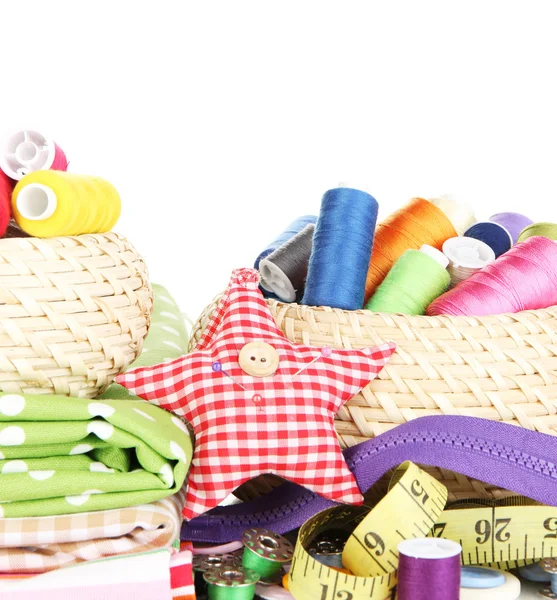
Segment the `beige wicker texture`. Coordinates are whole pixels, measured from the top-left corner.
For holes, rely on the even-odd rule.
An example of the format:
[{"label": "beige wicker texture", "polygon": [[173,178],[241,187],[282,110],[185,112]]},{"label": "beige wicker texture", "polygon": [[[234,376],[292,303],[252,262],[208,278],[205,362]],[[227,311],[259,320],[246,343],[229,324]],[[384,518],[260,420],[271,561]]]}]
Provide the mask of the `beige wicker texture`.
[{"label": "beige wicker texture", "polygon": [[117,374],[121,373],[139,354],[150,322],[153,300],[153,294],[148,279],[146,265],[130,243],[123,236],[112,233],[41,239],[31,237],[0,239],[0,391],[10,393],[61,394],[79,397],[95,397],[105,390]]},{"label": "beige wicker texture", "polygon": [[[267,300],[268,306],[280,328],[291,341],[322,347],[351,348],[371,346],[392,339],[397,345],[397,351],[376,379],[348,402],[337,415],[335,425],[341,446],[348,447],[374,437],[400,424],[422,416],[435,415],[464,415],[500,421],[557,436],[557,308],[484,317],[417,317],[296,305]],[[501,498],[512,493],[446,470],[433,469],[434,475],[448,487],[450,499],[472,498]],[[196,344],[219,300],[219,295],[205,310],[194,326],[189,346]]]}]

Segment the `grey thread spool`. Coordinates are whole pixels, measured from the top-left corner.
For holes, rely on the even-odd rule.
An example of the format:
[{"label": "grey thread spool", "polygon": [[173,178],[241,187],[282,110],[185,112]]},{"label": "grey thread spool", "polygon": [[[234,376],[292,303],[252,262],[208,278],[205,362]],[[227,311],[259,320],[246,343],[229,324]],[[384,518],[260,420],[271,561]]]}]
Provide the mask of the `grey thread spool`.
[{"label": "grey thread spool", "polygon": [[542,570],[549,574],[551,578],[550,583],[550,587],[539,591],[539,594],[543,597],[553,599],[557,599],[557,559],[553,558],[547,558],[542,560],[539,564]]},{"label": "grey thread spool", "polygon": [[294,302],[296,298],[296,292],[304,286],[313,244],[313,236],[316,225],[309,223],[301,231],[274,251],[260,262],[259,267],[261,278],[261,286],[268,291],[273,293],[281,300],[285,302]]}]

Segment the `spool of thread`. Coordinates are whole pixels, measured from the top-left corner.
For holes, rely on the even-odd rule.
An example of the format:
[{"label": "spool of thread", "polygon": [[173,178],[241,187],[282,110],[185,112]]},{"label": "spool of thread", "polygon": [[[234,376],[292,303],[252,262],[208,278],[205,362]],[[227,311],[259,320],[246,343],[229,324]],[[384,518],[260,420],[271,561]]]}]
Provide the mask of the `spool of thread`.
[{"label": "spool of thread", "polygon": [[262,260],[280,247],[302,230],[307,224],[315,224],[317,221],[317,217],[313,215],[305,215],[296,219],[288,225],[288,227],[276,238],[259,254],[254,263],[254,268],[259,270],[259,265]]},{"label": "spool of thread", "polygon": [[463,202],[453,195],[449,194],[445,194],[438,197],[429,199],[429,201],[443,211],[450,220],[459,236],[462,236],[464,232],[476,222],[476,218],[472,209],[468,204]]},{"label": "spool of thread", "polygon": [[460,586],[460,554],[462,549],[460,545],[453,541],[441,538],[418,538],[404,540],[398,545],[399,557],[398,584],[398,600],[459,600]]},{"label": "spool of thread", "polygon": [[411,249],[418,250],[422,245],[426,244],[440,250],[444,241],[449,238],[457,236],[457,232],[449,219],[442,210],[427,200],[420,198],[413,198],[409,203],[389,216],[377,226],[371,259],[367,275],[365,289],[365,297],[366,303],[388,273],[394,263],[407,250]]},{"label": "spool of thread", "polygon": [[294,550],[292,545],[285,537],[265,529],[250,528],[243,533],[242,540],[244,547],[244,551],[242,559],[243,566],[247,569],[251,569],[258,574],[261,580],[276,583],[280,582],[282,575],[281,570],[284,565],[292,560]]},{"label": "spool of thread", "polygon": [[557,243],[543,237],[532,237],[518,244],[505,254],[432,302],[427,310],[427,315],[476,316],[505,313],[515,313],[520,311],[544,308],[557,304]]},{"label": "spool of thread", "polygon": [[273,293],[281,300],[285,302],[294,302],[298,291],[303,288],[306,279],[309,260],[311,255],[315,225],[311,223],[266,257],[260,261],[259,268],[261,276],[261,285],[264,289]]},{"label": "spool of thread", "polygon": [[4,172],[0,170],[0,237],[5,234],[11,218],[11,198],[13,187],[13,183]]},{"label": "spool of thread", "polygon": [[545,237],[552,240],[557,240],[557,224],[546,222],[540,222],[529,225],[522,230],[518,237],[518,241],[520,242],[524,241],[530,237],[539,236]]},{"label": "spool of thread", "polygon": [[484,589],[465,587],[460,587],[460,600],[516,600],[520,597],[521,591],[521,587],[520,580],[515,576],[508,572],[497,571],[504,579],[504,583],[497,587]]},{"label": "spool of thread", "polygon": [[538,563],[533,563],[519,567],[518,572],[521,577],[529,581],[538,582],[544,582],[546,583],[551,581],[551,574],[545,571],[540,567]]},{"label": "spool of thread", "polygon": [[510,234],[513,241],[513,245],[517,243],[519,235],[524,228],[533,223],[533,221],[524,215],[516,212],[502,212],[491,216],[488,221],[497,223],[505,228]]},{"label": "spool of thread", "polygon": [[378,204],[374,197],[363,191],[350,188],[336,188],[326,192],[322,199],[319,217],[316,226],[313,241],[313,248],[309,263],[306,284],[302,304],[314,306],[329,306],[349,310],[361,309],[363,306],[366,275],[370,259],[378,210]]},{"label": "spool of thread", "polygon": [[90,233],[103,233],[111,230],[120,216],[121,202],[117,191],[109,182],[97,177],[76,175],[58,171],[37,171],[26,176],[17,183],[12,195],[12,209],[14,218],[21,229],[32,236],[41,237],[49,237]]},{"label": "spool of thread", "polygon": [[40,170],[50,170],[67,171],[68,163],[66,156],[60,147],[51,139],[38,132],[29,130],[21,130],[9,137],[4,144],[0,156],[0,168],[12,179],[19,180],[29,173]]},{"label": "spool of thread", "polygon": [[475,224],[464,232],[464,236],[474,238],[482,241],[492,248],[495,254],[496,258],[508,251],[513,245],[513,240],[509,231],[504,227],[498,223],[487,221],[483,221]]},{"label": "spool of thread", "polygon": [[259,575],[255,571],[241,567],[235,567],[227,565],[221,567],[208,570],[203,575],[204,580],[206,581],[209,600],[252,600],[254,596],[256,584],[259,579]]},{"label": "spool of thread", "polygon": [[424,315],[430,303],[447,289],[450,283],[450,276],[446,269],[449,260],[442,252],[428,245],[423,245],[419,251],[413,250],[407,250],[395,263],[383,281],[369,301],[365,308],[374,312],[395,313],[411,315]]},{"label": "spool of thread", "polygon": [[489,246],[480,240],[474,238],[464,237],[455,237],[445,241],[443,245],[443,252],[449,260],[448,271],[451,281],[453,287],[462,281],[466,280],[472,275],[495,260],[495,253]]}]

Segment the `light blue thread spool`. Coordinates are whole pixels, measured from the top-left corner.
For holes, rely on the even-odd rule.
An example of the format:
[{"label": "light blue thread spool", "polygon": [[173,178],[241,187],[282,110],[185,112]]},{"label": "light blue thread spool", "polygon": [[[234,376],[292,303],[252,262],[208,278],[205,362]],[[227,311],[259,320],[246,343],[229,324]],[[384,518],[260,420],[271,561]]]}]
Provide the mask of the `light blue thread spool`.
[{"label": "light blue thread spool", "polygon": [[287,228],[266,247],[257,257],[254,263],[254,268],[258,270],[260,261],[283,245],[301,231],[309,224],[315,224],[317,221],[317,217],[313,215],[304,215],[299,217],[289,224]]},{"label": "light blue thread spool", "polygon": [[470,567],[466,566],[461,568],[461,580],[460,587],[464,588],[487,589],[499,587],[505,583],[505,577],[503,573],[488,568]]}]

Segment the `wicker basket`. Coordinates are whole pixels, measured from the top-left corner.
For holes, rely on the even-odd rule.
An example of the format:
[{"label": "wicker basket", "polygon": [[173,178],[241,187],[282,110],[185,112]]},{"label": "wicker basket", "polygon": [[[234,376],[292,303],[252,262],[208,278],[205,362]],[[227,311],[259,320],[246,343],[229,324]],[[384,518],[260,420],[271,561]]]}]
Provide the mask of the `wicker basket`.
[{"label": "wicker basket", "polygon": [[[432,415],[457,415],[472,416],[505,422],[557,436],[557,308],[483,317],[436,317],[393,315],[362,310],[348,311],[326,307],[312,307],[267,300],[268,306],[281,330],[292,341],[321,347],[354,348],[369,346],[390,340],[397,344],[397,351],[376,379],[348,402],[337,414],[335,424],[341,446],[347,447],[374,437],[400,424],[418,417]],[[436,469],[434,474],[448,486],[451,499],[470,497],[499,498],[508,492],[448,471]],[[196,345],[219,299],[220,295],[205,310],[194,327],[189,346]]]},{"label": "wicker basket", "polygon": [[43,239],[29,237],[0,239],[0,391],[12,393],[30,393],[61,394],[79,397],[95,397],[104,391],[116,375],[123,371],[139,355],[149,324],[153,301],[152,290],[148,281],[146,265],[130,243],[123,236],[112,233]]}]

